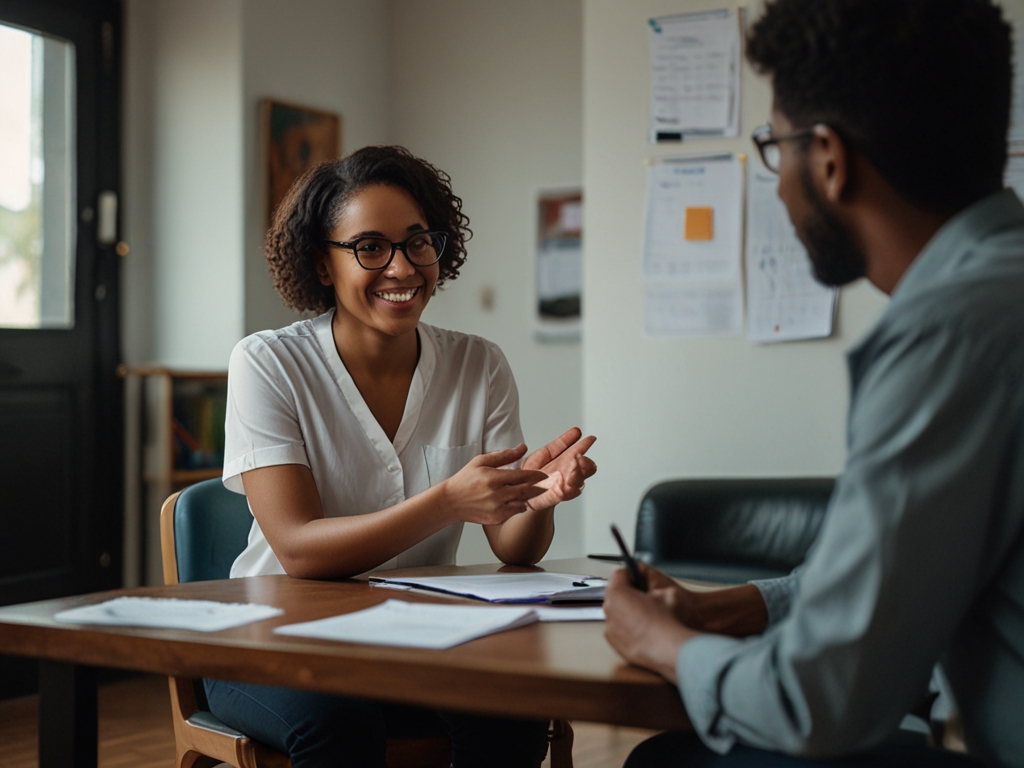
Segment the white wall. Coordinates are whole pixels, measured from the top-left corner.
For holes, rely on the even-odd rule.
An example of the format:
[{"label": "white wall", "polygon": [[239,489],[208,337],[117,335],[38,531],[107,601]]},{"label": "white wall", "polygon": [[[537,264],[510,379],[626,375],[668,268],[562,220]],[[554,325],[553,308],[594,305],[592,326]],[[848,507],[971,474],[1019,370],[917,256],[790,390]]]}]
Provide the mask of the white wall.
[{"label": "white wall", "polygon": [[[844,422],[848,388],[842,353],[872,324],[885,304],[882,296],[864,283],[842,292],[835,335],[827,340],[754,347],[741,336],[709,339],[648,338],[643,335],[641,253],[646,160],[653,157],[710,149],[750,153],[750,130],[769,119],[770,86],[744,65],[741,137],[698,141],[672,146],[653,146],[648,142],[650,86],[648,19],[653,16],[737,5],[719,0],[583,0],[583,133],[585,196],[585,302],[583,353],[583,410],[586,427],[599,436],[601,474],[590,483],[585,498],[585,549],[606,552],[612,547],[607,524],[612,521],[632,532],[639,500],[647,487],[660,480],[681,477],[833,475],[840,471],[844,457]],[[749,2],[750,19],[760,15],[762,2]]]},{"label": "white wall", "polygon": [[273,98],[342,115],[342,152],[386,141],[388,136],[390,48],[388,41],[388,3],[375,0],[299,0],[285,3],[280,0],[245,0],[243,34],[244,63],[245,283],[245,334],[294,323],[298,316],[284,306],[271,284],[262,248],[266,229],[266,158],[259,111],[262,98]]},{"label": "white wall", "polygon": [[[581,9],[579,0],[532,0],[468,2],[464,0],[395,0],[391,3],[392,75],[390,94],[391,138],[451,174],[454,192],[462,198],[474,232],[463,274],[432,299],[424,321],[480,335],[501,345],[515,374],[520,394],[523,429],[530,448],[538,447],[569,427],[581,424],[579,343],[546,343],[535,340],[531,330],[536,229],[536,196],[539,189],[581,184]],[[581,502],[564,503],[556,514],[556,535],[549,557],[578,556],[582,551]],[[460,563],[494,560],[479,527],[468,525],[458,555]],[[481,307],[481,291],[493,289],[496,301],[492,312]]]},{"label": "white wall", "polygon": [[126,139],[124,235],[134,249],[126,263],[125,286],[126,359],[150,359],[177,366],[221,368],[243,329],[242,243],[243,201],[241,12],[242,0],[137,0],[127,4],[126,87]]},{"label": "white wall", "polygon": [[273,291],[261,251],[266,220],[259,101],[271,97],[341,113],[344,149],[387,140],[388,108],[387,3],[370,0],[299,0],[287,3],[270,0],[127,0],[125,33],[124,180],[122,236],[133,248],[123,267],[123,354],[128,365],[150,362],[185,368],[225,369],[232,344],[252,331],[289,324],[296,318]]}]

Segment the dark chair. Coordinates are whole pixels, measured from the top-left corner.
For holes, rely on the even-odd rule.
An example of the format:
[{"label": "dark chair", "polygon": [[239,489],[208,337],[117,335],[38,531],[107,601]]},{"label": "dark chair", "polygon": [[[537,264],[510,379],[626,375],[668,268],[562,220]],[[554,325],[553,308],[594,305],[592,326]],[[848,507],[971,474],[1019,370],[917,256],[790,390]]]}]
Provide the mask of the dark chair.
[{"label": "dark chair", "polygon": [[679,480],[659,483],[648,490],[641,502],[636,523],[635,548],[639,557],[674,577],[722,583],[736,583],[785,575],[801,563],[819,532],[834,485],[832,478],[773,478],[751,479]]},{"label": "dark chair", "polygon": [[[160,520],[162,560],[165,583],[171,584],[228,578],[233,561],[246,546],[252,519],[245,497],[227,490],[219,478],[198,483],[170,496],[163,505]],[[225,762],[237,768],[291,768],[288,757],[267,747],[224,724],[209,711],[201,680],[171,677],[169,681],[176,746],[176,768],[191,768]],[[450,744],[445,736],[389,738],[386,757],[389,768],[446,768],[450,763]],[[549,744],[552,768],[572,768],[573,731],[568,721],[554,721],[549,730]]]}]

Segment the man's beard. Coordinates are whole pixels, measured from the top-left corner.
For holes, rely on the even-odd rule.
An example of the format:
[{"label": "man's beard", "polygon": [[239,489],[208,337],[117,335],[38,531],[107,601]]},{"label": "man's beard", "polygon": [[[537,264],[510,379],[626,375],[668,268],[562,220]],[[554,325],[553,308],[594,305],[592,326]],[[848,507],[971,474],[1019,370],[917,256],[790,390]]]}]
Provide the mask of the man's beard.
[{"label": "man's beard", "polygon": [[807,218],[796,228],[798,237],[806,248],[811,262],[815,278],[824,285],[835,287],[845,285],[866,275],[866,258],[851,235],[835,217],[827,211],[822,200],[813,185],[809,169],[805,163],[801,170],[801,181],[805,198],[810,203],[811,211]]}]

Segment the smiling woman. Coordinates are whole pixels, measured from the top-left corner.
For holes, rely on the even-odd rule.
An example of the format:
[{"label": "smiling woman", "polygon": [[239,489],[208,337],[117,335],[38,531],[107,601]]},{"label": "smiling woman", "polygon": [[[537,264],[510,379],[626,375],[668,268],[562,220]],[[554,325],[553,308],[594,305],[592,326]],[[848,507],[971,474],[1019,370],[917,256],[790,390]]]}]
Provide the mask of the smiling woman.
[{"label": "smiling woman", "polygon": [[[506,563],[532,564],[544,556],[554,533],[554,505],[577,496],[596,466],[585,454],[594,440],[573,428],[527,457],[520,427],[516,386],[505,357],[495,345],[479,337],[435,328],[419,321],[439,285],[456,277],[465,261],[468,220],[444,173],[399,147],[369,147],[310,170],[296,182],[277,209],[265,249],[276,288],[290,308],[321,313],[283,329],[255,334],[237,344],[229,365],[224,481],[227,488],[245,494],[254,517],[248,545],[232,566],[231,577],[286,573],[299,578],[338,578],[385,568],[453,564],[464,523],[481,524],[496,556]],[[410,728],[449,731],[454,765],[537,766],[545,756],[547,723],[505,721],[384,706],[376,703],[221,681],[205,681],[211,709],[221,720],[289,755],[295,768],[327,764],[384,765],[384,736]]]}]

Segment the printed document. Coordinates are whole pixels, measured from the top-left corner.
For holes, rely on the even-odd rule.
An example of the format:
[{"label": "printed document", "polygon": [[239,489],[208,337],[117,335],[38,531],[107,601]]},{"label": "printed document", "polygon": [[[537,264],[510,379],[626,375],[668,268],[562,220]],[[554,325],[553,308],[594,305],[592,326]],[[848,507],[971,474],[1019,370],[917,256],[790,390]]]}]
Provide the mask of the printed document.
[{"label": "printed document", "polygon": [[709,336],[741,333],[743,318],[741,260],[743,221],[743,161],[734,154],[696,155],[662,159],[648,169],[645,231],[643,253],[645,332],[653,336]]},{"label": "printed document", "polygon": [[54,615],[55,621],[86,624],[191,630],[203,632],[213,632],[278,616],[284,613],[283,609],[258,604],[226,603],[213,601],[139,597],[121,597],[101,603],[65,610]]},{"label": "printed document", "polygon": [[778,176],[768,171],[757,161],[750,166],[748,185],[746,261],[748,339],[753,342],[765,343],[827,337],[831,335],[839,291],[822,285],[814,278],[811,265],[805,249],[798,239],[785,207],[777,195]]},{"label": "printed document", "polygon": [[598,601],[603,600],[606,579],[593,576],[540,572],[486,574],[478,575],[392,578],[371,576],[369,582],[372,586],[420,589],[476,599],[494,603],[510,603],[514,604]]},{"label": "printed document", "polygon": [[681,140],[686,136],[717,137],[736,137],[739,127],[741,42],[739,11],[732,9],[658,17],[649,20],[651,64],[651,121],[652,141]]},{"label": "printed document", "polygon": [[530,608],[502,606],[445,605],[409,602],[391,599],[367,609],[320,620],[278,627],[273,630],[275,634],[305,637],[345,642],[410,648],[445,649],[488,635],[530,624],[538,620],[536,612]]}]

